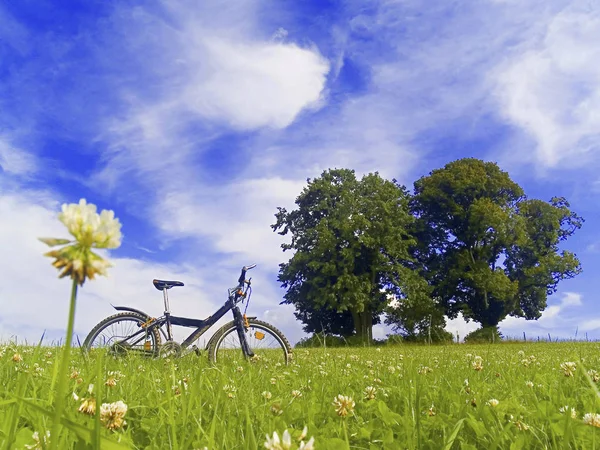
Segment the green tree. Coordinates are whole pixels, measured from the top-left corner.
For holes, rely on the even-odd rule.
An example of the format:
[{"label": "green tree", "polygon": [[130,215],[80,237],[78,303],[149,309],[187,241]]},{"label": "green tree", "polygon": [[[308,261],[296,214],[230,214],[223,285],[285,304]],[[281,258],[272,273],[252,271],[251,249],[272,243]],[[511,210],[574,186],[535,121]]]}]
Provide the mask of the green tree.
[{"label": "green tree", "polygon": [[296,200],[297,208],[289,212],[284,208],[279,208],[273,230],[282,235],[291,235],[291,243],[281,245],[284,251],[291,250],[295,252],[288,262],[281,264],[278,279],[286,290],[284,303],[296,306],[297,318],[307,323],[304,315],[325,310],[351,315],[354,333],[362,341],[371,339],[374,319],[381,315],[388,302],[389,294],[400,292],[406,296],[425,284],[407,267],[410,259],[409,248],[415,243],[408,230],[414,219],[408,211],[409,196],[405,188],[396,182],[382,179],[377,173],[369,174],[358,180],[351,169],[336,169],[326,171],[318,178],[310,180]]},{"label": "green tree", "polygon": [[547,296],[556,291],[559,280],[571,278],[581,272],[580,262],[572,252],[559,250],[559,244],[581,227],[583,220],[569,209],[569,203],[564,198],[554,198],[549,202],[527,199],[521,187],[495,164],[471,158],[464,158],[450,163],[415,182],[415,194],[411,201],[411,209],[416,218],[415,231],[418,241],[413,253],[420,263],[422,272],[429,282],[434,297],[441,299],[441,304],[447,316],[454,319],[460,311],[466,319],[478,322],[484,327],[495,327],[508,315],[524,317],[529,320],[538,318],[547,305]]}]

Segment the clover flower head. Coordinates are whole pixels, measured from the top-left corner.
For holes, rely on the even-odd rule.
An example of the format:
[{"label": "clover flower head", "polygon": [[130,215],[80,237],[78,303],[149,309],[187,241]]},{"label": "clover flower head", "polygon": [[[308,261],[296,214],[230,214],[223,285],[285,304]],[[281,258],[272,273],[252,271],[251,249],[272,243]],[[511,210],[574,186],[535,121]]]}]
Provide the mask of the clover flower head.
[{"label": "clover flower head", "polygon": [[338,396],[334,398],[333,405],[338,415],[342,417],[346,417],[348,415],[352,415],[354,410],[355,404],[354,400],[350,397],[339,394]]},{"label": "clover flower head", "polygon": [[25,444],[25,448],[32,450],[40,450],[44,448],[47,448],[49,444],[50,435],[50,431],[48,429],[45,434],[41,440],[39,434],[36,430],[32,435],[32,439],[34,440],[34,444],[29,445]]},{"label": "clover flower head", "polygon": [[114,217],[114,212],[105,210],[97,214],[95,205],[86,203],[85,199],[81,199],[78,204],[62,204],[62,212],[57,216],[75,240],[52,238],[40,238],[39,240],[51,247],[63,246],[44,254],[56,260],[51,264],[61,271],[59,275],[60,278],[69,276],[82,286],[86,278],[93,279],[97,275],[106,275],[111,264],[90,249],[95,248],[102,248],[113,249],[119,247],[122,239],[120,221]]},{"label": "clover flower head", "polygon": [[561,414],[569,414],[571,418],[575,419],[576,417],[577,419],[577,413],[576,409],[567,405],[566,405],[558,409]]},{"label": "clover flower head", "polygon": [[367,386],[364,390],[363,395],[364,393],[364,398],[367,400],[371,400],[375,399],[377,390],[375,387],[371,386]]},{"label": "clover flower head", "polygon": [[106,428],[113,430],[121,427],[126,424],[124,417],[127,411],[127,405],[122,401],[118,401],[113,403],[105,403],[101,405],[100,410],[100,421],[104,424]]},{"label": "clover flower head", "polygon": [[574,362],[564,362],[560,364],[560,368],[563,370],[565,377],[573,377],[576,370],[576,363]]},{"label": "clover flower head", "polygon": [[600,428],[600,414],[592,413],[586,413],[583,418],[583,422],[588,425]]},{"label": "clover flower head", "polygon": [[79,412],[85,414],[90,415],[94,415],[96,411],[96,400],[93,396],[88,398],[84,399],[79,408],[78,409]]},{"label": "clover flower head", "polygon": [[499,402],[497,399],[493,398],[489,400],[485,403],[489,406],[494,407],[494,408],[498,406]]}]

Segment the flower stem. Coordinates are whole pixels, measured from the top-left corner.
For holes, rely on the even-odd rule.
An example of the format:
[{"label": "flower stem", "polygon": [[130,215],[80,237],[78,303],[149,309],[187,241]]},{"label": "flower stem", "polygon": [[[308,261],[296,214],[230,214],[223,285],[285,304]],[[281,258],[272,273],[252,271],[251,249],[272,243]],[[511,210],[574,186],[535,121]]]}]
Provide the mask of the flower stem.
[{"label": "flower stem", "polygon": [[72,286],[70,303],[65,346],[62,357],[58,374],[58,381],[57,390],[54,403],[54,411],[53,422],[50,437],[50,450],[54,450],[58,448],[59,437],[60,421],[65,405],[65,396],[68,382],[67,377],[68,368],[70,360],[70,354],[72,339],[74,324],[77,288],[77,282],[74,278]]}]

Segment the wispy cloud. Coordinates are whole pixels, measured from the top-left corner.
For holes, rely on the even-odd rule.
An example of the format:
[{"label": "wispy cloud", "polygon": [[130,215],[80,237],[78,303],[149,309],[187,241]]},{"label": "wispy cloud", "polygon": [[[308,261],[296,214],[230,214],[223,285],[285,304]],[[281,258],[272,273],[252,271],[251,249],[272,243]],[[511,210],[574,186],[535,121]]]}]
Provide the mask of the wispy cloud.
[{"label": "wispy cloud", "polygon": [[597,160],[599,147],[597,143],[600,132],[600,86],[598,82],[600,75],[600,11],[590,3],[575,2],[572,6],[551,17],[545,24],[542,33],[531,33],[518,51],[502,62],[492,76],[503,116],[511,123],[523,130],[535,143],[535,150],[528,158],[525,153],[519,156],[546,167],[569,166],[581,166]]},{"label": "wispy cloud", "polygon": [[0,135],[0,170],[8,174],[20,176],[26,176],[31,175],[38,171],[39,167],[38,162],[35,156],[24,150],[15,147],[7,140]]}]

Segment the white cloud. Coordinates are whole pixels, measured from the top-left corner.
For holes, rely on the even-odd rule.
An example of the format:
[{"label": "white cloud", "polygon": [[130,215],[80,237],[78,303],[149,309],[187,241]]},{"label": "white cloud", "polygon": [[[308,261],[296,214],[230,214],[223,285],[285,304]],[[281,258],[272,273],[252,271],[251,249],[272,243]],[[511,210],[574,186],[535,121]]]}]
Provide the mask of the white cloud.
[{"label": "white cloud", "polygon": [[22,149],[16,148],[0,135],[0,170],[11,175],[30,175],[34,173],[39,169],[36,157]]},{"label": "white cloud", "polygon": [[215,186],[186,191],[180,188],[166,194],[156,208],[157,225],[172,239],[176,236],[205,236],[209,237],[215,250],[227,254],[235,254],[237,258],[245,258],[245,263],[259,262],[272,270],[289,255],[284,255],[280,247],[284,238],[273,232],[269,226],[275,222],[275,214],[278,206],[291,207],[295,198],[300,192],[304,183],[280,178],[260,178],[241,181],[224,187]]},{"label": "white cloud", "polygon": [[462,341],[466,335],[475,330],[481,327],[479,324],[472,321],[466,322],[461,313],[457,318],[453,319],[447,319],[445,330],[451,332],[454,336],[459,335],[459,339]]},{"label": "white cloud", "polygon": [[[0,302],[3,311],[0,320],[0,342],[16,336],[22,341],[37,342],[46,329],[46,339],[55,341],[64,338],[71,280],[57,278],[58,273],[51,265],[51,259],[42,255],[48,248],[37,237],[68,237],[66,229],[56,218],[60,206],[52,192],[22,191],[18,193],[7,193],[0,195],[0,214],[5,220],[0,221],[0,247],[4,251],[0,266],[3,282],[0,286]],[[75,330],[82,341],[96,323],[115,312],[110,305],[123,305],[138,308],[154,316],[162,315],[162,294],[151,285],[152,278],[183,280],[186,286],[170,290],[171,306],[174,315],[202,318],[208,316],[225,302],[227,287],[234,285],[238,275],[238,267],[209,266],[199,267],[183,263],[163,264],[125,258],[108,257],[115,266],[109,270],[109,276],[88,281],[79,289]],[[286,326],[297,336],[297,327],[288,317],[294,315],[284,307],[277,306],[276,293],[272,288],[262,286],[253,298],[249,313],[265,316],[265,309],[277,312],[278,325],[286,333]],[[192,330],[176,327],[176,339],[182,339]],[[216,326],[201,338],[201,344],[217,330]],[[228,322],[232,318],[227,314],[219,323]],[[256,279],[264,279],[264,272],[258,272]]]},{"label": "white cloud", "polygon": [[555,15],[547,24],[543,39],[531,39],[525,50],[511,57],[492,74],[502,113],[508,121],[521,128],[533,138],[538,146],[536,152],[529,158],[547,167],[555,167],[559,165],[580,166],[597,155],[599,147],[597,143],[600,132],[600,53],[600,14],[596,11],[577,10],[572,8]]},{"label": "white cloud", "polygon": [[523,332],[540,334],[545,337],[547,333],[555,336],[568,337],[572,337],[579,324],[580,318],[576,308],[582,306],[582,294],[573,292],[562,292],[559,303],[547,307],[542,313],[541,317],[535,321],[528,321],[523,318],[512,317],[508,317],[500,323],[500,329],[505,336],[520,336]]},{"label": "white cloud", "polygon": [[205,117],[220,119],[229,123],[233,128],[250,129],[266,126],[284,128],[292,123],[296,116],[305,108],[317,105],[324,87],[326,74],[329,70],[329,63],[321,56],[316,48],[304,49],[292,44],[261,42],[248,43],[230,42],[213,37],[204,41],[207,51],[206,58],[199,67],[210,67],[206,74],[193,81],[182,94],[190,108]]}]

